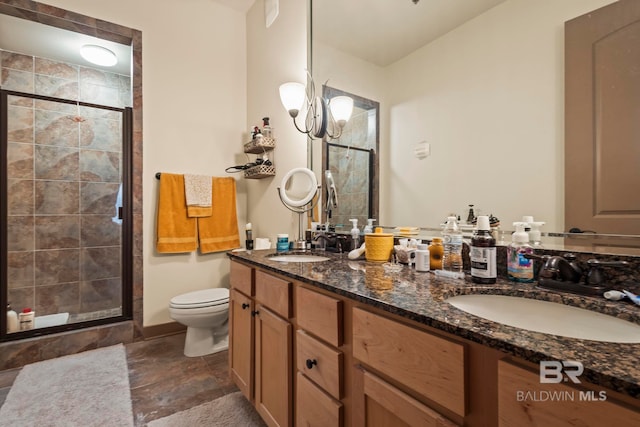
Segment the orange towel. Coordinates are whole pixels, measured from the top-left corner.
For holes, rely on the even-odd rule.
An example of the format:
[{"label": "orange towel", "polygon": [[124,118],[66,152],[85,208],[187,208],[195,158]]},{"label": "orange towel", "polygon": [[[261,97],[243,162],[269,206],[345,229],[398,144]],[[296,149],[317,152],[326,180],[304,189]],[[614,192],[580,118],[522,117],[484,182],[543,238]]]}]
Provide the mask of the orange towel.
[{"label": "orange towel", "polygon": [[212,214],[210,217],[198,218],[198,231],[200,246],[200,253],[206,253],[224,251],[240,247],[240,242],[237,221],[236,198],[236,183],[234,178],[229,177],[215,178],[214,176],[212,183]]},{"label": "orange towel", "polygon": [[184,183],[184,179],[183,175],[162,173],[160,177],[160,182],[157,217],[157,237],[156,248],[158,253],[177,253],[190,252],[196,250],[198,245],[197,238],[197,219],[187,217],[187,209],[185,197]]}]

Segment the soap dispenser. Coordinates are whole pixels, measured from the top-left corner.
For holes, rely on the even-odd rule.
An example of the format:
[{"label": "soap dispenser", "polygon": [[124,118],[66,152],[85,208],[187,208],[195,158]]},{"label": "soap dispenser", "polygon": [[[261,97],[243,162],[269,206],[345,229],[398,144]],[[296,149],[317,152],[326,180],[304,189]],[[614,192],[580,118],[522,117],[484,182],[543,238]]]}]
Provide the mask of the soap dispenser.
[{"label": "soap dispenser", "polygon": [[373,222],[376,220],[372,218],[368,218],[370,219],[367,219],[367,224],[364,228],[364,233],[373,233]]},{"label": "soap dispenser", "polygon": [[358,223],[358,219],[349,219],[349,220],[352,224],[351,234],[352,240],[352,250],[360,248],[359,247],[359,240],[360,234],[357,223]]}]

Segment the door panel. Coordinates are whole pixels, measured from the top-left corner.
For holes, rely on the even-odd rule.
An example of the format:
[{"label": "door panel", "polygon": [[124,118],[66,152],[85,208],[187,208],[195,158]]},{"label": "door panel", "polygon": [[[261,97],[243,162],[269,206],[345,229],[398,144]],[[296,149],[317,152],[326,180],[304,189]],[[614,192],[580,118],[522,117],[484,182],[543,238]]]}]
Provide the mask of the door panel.
[{"label": "door panel", "polygon": [[565,23],[565,229],[577,228],[615,234],[640,234],[640,137],[640,43],[640,3],[636,1],[622,0]]}]

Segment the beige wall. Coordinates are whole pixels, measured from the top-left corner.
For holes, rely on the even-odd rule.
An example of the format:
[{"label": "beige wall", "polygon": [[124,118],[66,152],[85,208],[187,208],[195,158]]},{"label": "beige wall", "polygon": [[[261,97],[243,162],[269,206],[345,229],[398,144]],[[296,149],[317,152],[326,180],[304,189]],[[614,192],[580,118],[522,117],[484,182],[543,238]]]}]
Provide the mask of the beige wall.
[{"label": "beige wall", "polygon": [[[132,1],[126,0],[92,1],[74,0],[46,0],[49,4],[140,30],[143,36],[144,170],[143,184],[144,210],[144,327],[171,321],[167,307],[171,297],[184,292],[218,286],[227,287],[229,263],[225,254],[199,254],[157,255],[154,248],[157,187],[156,172],[208,174],[223,176],[225,167],[235,164],[237,155],[241,150],[247,119],[247,102],[246,19],[243,13],[209,0],[190,0],[186,2],[147,0]],[[246,223],[246,184],[238,181],[238,203],[239,225]]]},{"label": "beige wall", "polygon": [[[383,191],[389,201],[385,217],[391,223],[401,225],[435,225],[450,211],[466,216],[467,204],[472,203],[486,214],[493,213],[501,219],[504,228],[512,229],[511,222],[520,220],[522,215],[532,215],[538,220],[547,221],[544,230],[559,231],[564,228],[564,58],[564,22],[606,4],[612,0],[536,0],[511,0],[501,4],[389,67],[390,88],[390,139],[393,149],[382,175],[387,177]],[[413,154],[414,145],[423,140],[431,143],[432,156],[419,161]],[[420,212],[420,221],[416,224],[414,212]],[[397,210],[398,205],[408,209]]]},{"label": "beige wall", "polygon": [[[278,196],[277,189],[284,175],[291,169],[306,166],[306,137],[295,129],[288,114],[280,102],[278,89],[280,84],[290,81],[304,82],[306,77],[307,51],[307,2],[303,0],[279,0],[279,17],[269,28],[265,28],[263,1],[257,1],[247,14],[247,87],[248,91],[247,108],[247,129],[261,124],[261,117],[270,116],[276,140],[276,148],[271,155],[276,169],[276,177],[256,180],[247,180],[248,221],[252,222],[254,237],[269,237],[274,248],[277,233],[288,233],[293,240],[298,232],[298,215],[291,212],[282,204]],[[243,155],[238,157],[238,162],[243,162],[247,159]],[[250,155],[251,160],[255,159],[256,155]]]}]

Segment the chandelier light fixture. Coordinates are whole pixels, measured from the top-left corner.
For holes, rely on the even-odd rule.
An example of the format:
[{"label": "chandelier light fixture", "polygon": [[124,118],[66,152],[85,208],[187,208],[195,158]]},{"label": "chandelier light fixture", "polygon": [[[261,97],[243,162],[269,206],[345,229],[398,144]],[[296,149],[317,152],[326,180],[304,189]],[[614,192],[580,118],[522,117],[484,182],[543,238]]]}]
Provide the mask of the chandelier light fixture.
[{"label": "chandelier light fixture", "polygon": [[[294,125],[298,131],[307,135],[312,139],[319,138],[338,139],[341,135],[344,127],[350,118],[353,111],[354,100],[347,96],[337,96],[331,99],[327,100],[320,96],[316,96],[314,80],[308,72],[309,78],[309,86],[296,82],[285,83],[280,86],[279,91],[282,104],[292,118]],[[304,126],[300,126],[295,119],[304,111],[305,119]]]}]

